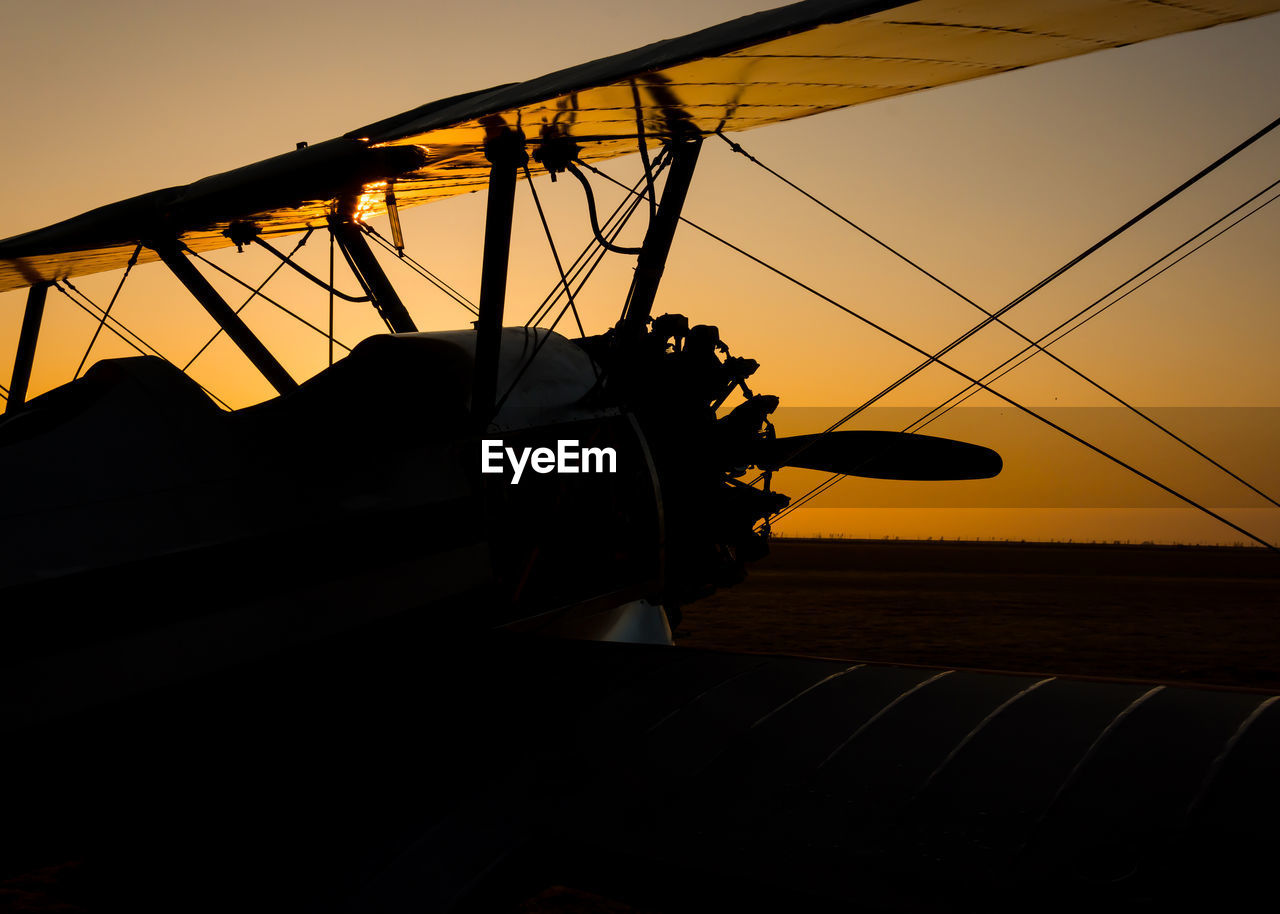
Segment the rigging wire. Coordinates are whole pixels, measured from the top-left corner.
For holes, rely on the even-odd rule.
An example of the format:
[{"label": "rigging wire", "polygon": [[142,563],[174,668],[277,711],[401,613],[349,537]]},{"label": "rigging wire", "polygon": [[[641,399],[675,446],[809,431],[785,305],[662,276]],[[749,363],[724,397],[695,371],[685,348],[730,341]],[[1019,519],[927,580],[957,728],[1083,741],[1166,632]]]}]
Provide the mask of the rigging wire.
[{"label": "rigging wire", "polygon": [[[1171,256],[1280,184],[1279,179],[1205,228],[1180,243],[1147,266],[1041,336],[1038,340],[1046,345],[1052,345],[1079,329],[1183,260],[1280,197],[1276,195],[1218,232],[1203,241],[1103,306],[1098,307],[1110,297]],[[953,396],[917,421],[923,427],[978,391],[970,386]],[[1032,347],[1027,346],[989,372],[985,379],[1030,351]],[[1043,342],[1090,311],[1093,313],[1048,342]],[[1035,355],[1034,351],[1009,369],[1015,368]],[[934,411],[942,410],[937,417],[928,418]],[[950,402],[963,395],[963,399],[949,406]],[[995,381],[1009,372],[1005,371],[994,377]]]},{"label": "rigging wire", "polygon": [[[841,310],[894,340],[918,352],[925,353],[921,349],[887,328],[867,318],[795,277],[759,258],[717,234],[685,217],[679,216],[680,221],[794,284]],[[597,174],[622,186],[619,182],[587,163],[583,163]]]},{"label": "rigging wire", "polygon": [[[957,368],[940,357],[960,341],[937,353],[931,354],[902,337],[809,285],[737,246],[718,235],[682,216],[680,220],[853,317],[926,357],[926,361],[893,386],[901,383],[924,367],[935,362],[973,384],[979,385],[998,398],[1156,486],[1272,550],[1280,552],[1279,548],[1122,460]],[[1058,276],[1124,230],[1136,223],[1136,217],[1052,274],[997,313],[1003,313]],[[890,387],[847,416],[845,422],[890,391]],[[1148,214],[1173,197],[1172,193],[1147,209],[1143,215]],[[1194,183],[1194,179],[1179,186],[1177,193]],[[597,173],[622,186],[619,182],[593,168]],[[1271,126],[1280,125],[1279,118]],[[1208,172],[1202,171],[1196,179]]]},{"label": "rigging wire", "polygon": [[[1046,346],[1055,344],[1203,247],[1279,198],[1277,194],[1185,252],[1160,269],[1100,308],[1100,304],[1122,289],[1280,184],[1279,179],[1254,195],[1205,228],[1194,234],[1039,338],[1037,342],[1043,342],[1092,310],[1092,314],[1047,342]],[[905,427],[904,432],[916,433],[977,393],[982,387],[970,385]],[[774,523],[818,495],[826,492],[845,477],[840,474],[833,474],[771,518]],[[993,383],[1035,355],[1037,351],[1028,346],[987,373],[980,380]],[[1271,503],[1280,506],[1274,499],[1188,443],[1183,442],[1190,449]]]},{"label": "rigging wire", "polygon": [[[504,393],[497,403],[494,410],[495,415],[500,411],[540,352],[560,321],[565,315],[569,308],[567,303],[561,310],[544,335],[538,339],[533,351],[521,367]],[[580,292],[603,259],[608,249],[597,245],[590,259],[589,269],[585,264],[576,291]],[[613,238],[618,236],[645,197],[642,193],[631,198],[624,213],[612,230]],[[535,325],[534,329],[535,335],[540,328]]]},{"label": "rigging wire", "polygon": [[[959,291],[864,228],[858,225],[844,215],[833,208],[758,159],[739,144],[732,141],[721,131],[716,131],[717,135],[735,152],[742,155],[750,161],[769,173],[830,213],[884,249],[985,314],[992,314]],[[1219,469],[1273,504],[1280,506],[1274,499],[1224,466],[1220,463],[1167,428],[1142,411],[1064,361],[1055,354],[1047,352],[1040,344],[1049,334],[1044,335],[1034,341],[1012,327],[1002,320],[998,322],[1030,344],[1029,348],[1034,347],[1039,351],[1043,351],[1060,364],[1122,405]],[[1211,225],[1201,231],[1178,247],[1189,243],[1200,234],[1210,231],[1213,227],[1256,199],[1271,188],[1268,187]],[[1144,272],[1175,252],[1178,248],[1160,258],[1151,265],[1138,272],[1135,276],[1107,294],[1112,294],[1124,285],[1134,280]],[[962,396],[966,399],[979,389],[970,387],[956,396]],[[834,431],[848,418],[829,427],[823,434]],[[917,430],[929,424],[933,419],[929,419],[919,424]],[[943,408],[935,418],[939,417],[952,407]],[[1028,350],[1024,349],[1012,358],[1017,358]],[[903,431],[913,430],[911,426]],[[799,451],[790,457],[798,456]],[[984,378],[991,377],[989,372]]]},{"label": "rigging wire", "polygon": [[578,328],[580,339],[586,336],[576,304],[550,229],[526,161],[522,163],[526,184],[529,188],[554,261],[565,293],[568,299],[568,304],[572,311]]},{"label": "rigging wire", "polygon": [[[647,184],[651,177],[655,179],[669,165],[670,159],[665,147],[655,159],[655,170],[652,176],[646,175],[634,183],[628,190],[628,195],[623,197],[605,222],[604,230],[610,238],[616,238],[619,233],[619,225],[628,221],[635,212],[636,194],[641,184]],[[584,268],[593,270],[608,249],[598,246],[594,237],[587,244],[571,266],[569,272],[572,281]],[[538,324],[548,315],[560,298],[560,289],[557,285],[544,300],[528,323]],[[622,223],[616,222],[620,218]]]},{"label": "rigging wire", "polygon": [[730,148],[804,196],[885,250],[962,300],[990,315],[973,300],[913,260],[804,189],[762,162],[739,144],[729,139],[720,129],[715,132]]},{"label": "rigging wire", "polygon": [[294,312],[260,291],[261,287],[256,289],[238,277],[194,251],[186,249],[197,259],[206,264],[225,276],[251,291],[268,303],[273,305],[296,320],[317,333],[334,341],[338,345],[350,353],[351,349],[339,341],[335,340],[324,330]]},{"label": "rigging wire", "polygon": [[[616,219],[623,218],[625,222],[634,212],[639,186],[648,180],[643,177],[628,189],[628,195],[623,198],[605,222],[604,231],[616,237],[617,233]],[[575,259],[567,272],[572,283],[594,259],[597,264],[604,251],[592,238]],[[557,283],[543,300],[526,323],[526,327],[539,324],[551,311],[559,300],[562,289]],[[669,157],[664,148],[655,159],[655,179],[669,165]],[[622,215],[625,209],[626,215]]]},{"label": "rigging wire", "polygon": [[[239,315],[253,299],[261,295],[261,291],[283,268],[285,264],[281,263],[276,266],[240,306],[235,309],[235,314]],[[185,373],[190,367],[224,331],[220,326],[213,334],[188,361],[182,368]],[[288,256],[292,258],[308,240],[314,230],[310,227]]]},{"label": "rigging wire", "polygon": [[[51,285],[87,313],[91,314],[97,320],[105,311],[77,287],[69,279],[55,280]],[[132,348],[141,354],[149,354],[161,357],[157,350],[113,316],[110,316],[106,326]]]},{"label": "rigging wire", "polygon": [[[1175,198],[1280,125],[1280,117],[1276,119],[1237,145],[1142,211],[1036,283],[997,311],[988,312],[966,297],[960,296],[989,316],[931,355],[926,354],[926,359],[887,387],[869,399],[819,436],[814,441],[839,427],[888,394],[1015,307]],[[788,462],[814,442],[810,440],[783,462]]]},{"label": "rigging wire", "polygon": [[[596,244],[593,237],[570,266],[568,276],[571,283],[576,282],[585,271],[590,275],[608,250]],[[564,291],[563,286],[557,282],[547,294],[526,322],[525,327],[537,327],[550,315],[560,301]],[[611,224],[614,216],[619,216],[631,201],[625,199],[614,215],[606,222],[605,231],[616,235],[616,225]],[[633,207],[627,213],[626,219],[635,211]]]},{"label": "rigging wire", "polygon": [[[110,317],[104,326],[141,355],[152,355],[177,367],[175,363],[161,354],[156,348],[152,346],[114,317]],[[69,279],[65,278],[60,281],[54,281],[52,285],[71,302],[96,319],[100,316],[105,316],[105,310],[97,305],[84,293],[72,284]],[[207,387],[192,377],[201,390],[225,409],[231,412],[231,407]],[[84,300],[83,304],[76,296]],[[64,283],[67,289],[63,288]]]},{"label": "rigging wire", "polygon": [[[351,296],[336,289],[331,282],[327,284],[321,279],[292,260],[292,254],[288,255],[283,254],[259,236],[255,235],[251,241],[268,251],[288,266],[315,284],[326,289],[329,293],[349,302],[355,303],[371,301],[371,297],[367,294],[363,296]],[[308,227],[308,234],[315,229]]]},{"label": "rigging wire", "polygon": [[[1045,347],[1056,344],[1120,301],[1127,297],[1167,270],[1228,230],[1276,200],[1280,198],[1280,194],[1276,194],[1256,208],[1186,252],[1155,273],[1104,306],[1096,310],[1083,320],[1063,332],[1053,339],[1045,343]],[[1182,438],[1144,413],[1135,408],[1129,407],[1137,414],[1178,442],[1210,463],[1275,506],[1280,507],[1279,502]],[[989,373],[1000,372],[993,380],[997,380],[1028,361],[1045,348],[1037,347],[1033,349],[1029,346]],[[977,388],[967,388],[956,402],[940,407],[935,407],[936,415],[922,417],[912,424],[919,428],[923,428],[935,421],[951,409],[968,399],[977,392]],[[1196,237],[1206,232],[1214,226],[1210,226],[1164,256],[1167,258]],[[1280,184],[1280,179],[1269,186],[1274,187]],[[1018,360],[1014,365],[1008,365],[1008,361]],[[1228,216],[1233,214],[1248,203],[1234,210]],[[1123,405],[1128,406],[1124,401],[1120,400]],[[1221,223],[1221,219],[1213,225]],[[1249,203],[1259,195],[1254,196]]]},{"label": "rigging wire", "polygon": [[454,301],[478,317],[478,308],[464,295],[408,254],[394,247],[394,244],[383,236],[371,225],[361,224],[365,231],[379,244],[387,251],[396,254],[398,258],[406,262],[413,271],[428,281]]},{"label": "rigging wire", "polygon": [[101,318],[73,376],[73,380],[79,378],[87,360],[116,301],[131,271],[138,261],[143,245],[140,241],[129,259],[123,274]]}]

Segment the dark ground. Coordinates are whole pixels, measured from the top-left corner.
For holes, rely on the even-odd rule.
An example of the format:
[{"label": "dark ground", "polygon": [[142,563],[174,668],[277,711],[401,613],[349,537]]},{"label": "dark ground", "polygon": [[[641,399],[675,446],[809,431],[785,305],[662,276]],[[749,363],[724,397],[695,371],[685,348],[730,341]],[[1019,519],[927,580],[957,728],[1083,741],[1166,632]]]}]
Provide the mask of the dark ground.
[{"label": "dark ground", "polygon": [[1180,682],[1280,690],[1280,555],[1258,548],[1061,544],[775,539],[771,556],[752,566],[746,582],[686,607],[676,644],[720,650],[792,654],[865,661]]}]

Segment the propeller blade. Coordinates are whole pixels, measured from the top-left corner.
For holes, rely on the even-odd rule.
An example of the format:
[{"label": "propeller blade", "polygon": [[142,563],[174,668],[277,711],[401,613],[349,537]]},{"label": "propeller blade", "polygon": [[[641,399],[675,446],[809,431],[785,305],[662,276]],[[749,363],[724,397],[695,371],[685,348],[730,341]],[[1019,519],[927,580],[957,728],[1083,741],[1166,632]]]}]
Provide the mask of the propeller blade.
[{"label": "propeller blade", "polygon": [[1002,470],[1002,460],[997,452],[982,446],[944,438],[889,431],[850,430],[834,432],[823,435],[803,435],[756,441],[757,457],[753,462],[761,468],[775,470],[782,465],[871,478],[925,481],[980,479],[995,477]]}]

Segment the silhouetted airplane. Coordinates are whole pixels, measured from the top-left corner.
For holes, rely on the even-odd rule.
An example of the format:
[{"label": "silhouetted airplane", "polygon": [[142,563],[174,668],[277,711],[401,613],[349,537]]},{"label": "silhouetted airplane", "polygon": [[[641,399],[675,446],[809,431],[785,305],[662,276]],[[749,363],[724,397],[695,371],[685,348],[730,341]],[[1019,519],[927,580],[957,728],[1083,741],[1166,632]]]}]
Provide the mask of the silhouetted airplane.
[{"label": "silhouetted airplane", "polygon": [[[511,639],[496,630],[667,642],[681,605],[742,579],[744,563],[767,552],[768,519],[788,503],[769,483],[783,465],[893,479],[981,479],[1001,471],[989,448],[915,434],[842,431],[778,438],[769,420],[778,400],[750,390],[755,361],[730,354],[717,329],[652,310],[703,138],[1270,11],[1279,3],[876,3],[809,0],[531,80],[443,100],[251,166],[116,203],[0,243],[0,290],[30,287],[0,441],[0,459],[13,486],[2,511],[12,535],[1,575],[8,659],[0,721],[19,747],[12,783],[42,785],[15,802],[6,841],[16,872],[78,859],[94,906],[145,909],[256,907],[354,911],[500,909],[557,880],[667,911],[719,907],[1052,908],[1183,898],[1245,883],[1275,845],[1266,835],[1278,720],[1265,695],[661,650],[652,646]],[[152,355],[99,361],[83,377],[26,400],[47,291],[67,278],[161,260],[278,391],[273,400],[226,412],[176,367]],[[330,368],[298,384],[194,263],[220,247],[258,245],[337,294],[273,247],[273,238],[326,230],[390,333],[368,338]],[[582,182],[598,248],[636,257],[635,280],[615,328],[594,338],[503,325],[512,207],[517,180],[544,171]],[[482,283],[474,329],[419,333],[369,244],[372,238],[401,253],[400,209],[482,188],[489,192]],[[597,161],[641,151],[647,176],[632,198],[651,215],[641,248],[612,241],[627,213],[599,222],[588,171]],[[387,214],[393,238],[381,239],[368,220]]]}]

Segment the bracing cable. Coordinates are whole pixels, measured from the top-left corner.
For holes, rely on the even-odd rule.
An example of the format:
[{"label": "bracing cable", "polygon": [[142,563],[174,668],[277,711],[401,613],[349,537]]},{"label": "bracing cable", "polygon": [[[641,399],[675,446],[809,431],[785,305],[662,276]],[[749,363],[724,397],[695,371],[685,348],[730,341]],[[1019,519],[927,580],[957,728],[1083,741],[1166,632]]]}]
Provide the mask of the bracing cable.
[{"label": "bracing cable", "polygon": [[[932,355],[926,354],[926,359],[852,411],[828,431],[839,427],[893,391],[927,367],[1017,306],[1194,185],[1279,126],[1280,118],[1277,118],[1221,156],[1175,188],[1036,283],[995,312],[988,312],[963,295],[964,300],[977,307],[988,316]],[[959,295],[955,290],[943,283],[949,289]]]},{"label": "bracing cable", "polygon": [[[1273,196],[1255,209],[1177,258],[1163,268],[1074,325],[1040,347],[1027,347],[984,376],[983,380],[997,381],[1050,346],[1054,345],[1176,264],[1237,224],[1280,198],[1279,194]],[[1280,502],[1146,414],[1117,397],[1117,401],[1167,435],[1276,507],[1280,507]],[[906,431],[917,431],[929,425],[976,393],[978,388],[969,387],[916,421]]]},{"label": "bracing cable", "polygon": [[478,308],[463,294],[404,251],[396,249],[393,243],[384,237],[371,225],[361,224],[365,231],[383,248],[408,264],[413,271],[433,285],[447,296],[474,315],[478,315]]},{"label": "bracing cable", "polygon": [[[115,317],[107,317],[104,309],[95,304],[91,299],[71,283],[68,278],[53,282],[53,287],[79,308],[95,318],[103,317],[105,327],[141,355],[149,354],[175,365],[172,361],[164,356],[156,349],[127,327]],[[230,411],[231,407],[203,384],[191,379],[210,397],[226,410]]]},{"label": "bracing cable", "polygon": [[123,274],[100,320],[73,376],[73,380],[79,377],[111,311],[115,304],[131,271],[138,261],[143,245],[139,242],[129,259]]},{"label": "bracing cable", "polygon": [[[258,297],[282,311],[313,331],[326,338],[333,339],[323,328],[317,326],[260,291],[238,277],[194,251],[188,250],[194,257],[240,285],[254,292]],[[333,340],[337,345],[350,352],[350,348],[339,341]]]},{"label": "bracing cable", "polygon": [[[238,316],[254,299],[261,296],[261,291],[284,267],[284,262],[276,266],[267,276],[251,293],[241,305],[234,310]],[[191,366],[223,332],[220,326],[211,336],[183,366],[182,369],[185,373]],[[314,230],[309,228],[288,256],[292,258],[308,240]]]},{"label": "bracing cable", "polygon": [[[332,284],[324,281],[292,260],[292,254],[288,255],[283,254],[259,236],[255,236],[251,239],[254,243],[267,250],[289,267],[315,284],[325,289],[332,295],[352,303],[366,302],[371,300],[369,295],[359,296],[349,295],[335,288]],[[308,234],[314,229],[308,228]]]},{"label": "bracing cable", "polygon": [[[1053,345],[1206,245],[1276,200],[1280,194],[1275,195],[1182,254],[1111,301],[1106,300],[1154,268],[1280,184],[1280,179],[1257,193],[1205,228],[1194,234],[1036,340],[1046,346]],[[904,432],[918,432],[984,388],[976,385],[970,385],[905,427]],[[980,380],[992,384],[1035,355],[1038,350],[1028,346],[984,375]],[[775,522],[832,487],[845,477],[839,474],[834,474],[772,517]],[[1194,452],[1271,503],[1276,504],[1274,499],[1221,464],[1172,433],[1166,432]],[[1090,311],[1090,315],[1055,337],[1059,332]]]},{"label": "bracing cable", "polygon": [[[1184,253],[1110,301],[1106,301],[1126,286],[1137,281],[1141,276],[1263,195],[1280,184],[1279,179],[1207,227],[1174,247],[1160,257],[1041,336],[1037,341],[1045,346],[1052,345],[1079,329],[1183,260],[1280,197],[1276,195]],[[978,388],[968,387],[949,398],[915,423],[912,427],[923,427],[977,392]],[[987,373],[984,380],[993,375],[996,380],[1036,355],[1029,345]],[[1008,370],[995,374],[1010,365]],[[1009,365],[1016,360],[1017,364]]]},{"label": "bracing cable", "polygon": [[[569,308],[567,303],[561,310],[544,335],[538,339],[533,351],[517,373],[495,407],[495,414],[499,411],[509,398],[550,337],[555,328],[565,315]],[[581,278],[578,282],[577,292],[581,291],[607,252],[607,248],[600,246],[594,250],[594,259],[580,271]],[[614,237],[621,232],[644,198],[644,194],[638,194],[631,198],[628,207],[612,230]],[[534,326],[535,334],[539,328]]]},{"label": "bracing cable", "polygon": [[[1272,550],[1280,551],[1268,542],[1142,471],[1061,426],[955,367],[939,357],[959,342],[938,353],[931,354],[902,337],[809,285],[705,228],[682,216],[680,220],[764,267],[885,335],[926,357],[925,361],[906,377],[935,362],[973,384],[981,386],[993,395],[1044,424],[1056,430],[1132,473]],[[1060,275],[1083,258],[1083,254],[1074,259],[1005,307],[1000,313],[1006,312],[1052,279]],[[1136,224],[1136,217],[1089,249],[1084,254],[1092,253],[1104,242],[1117,236],[1120,231]],[[889,388],[850,414],[850,418],[863,410],[888,392]],[[1145,216],[1170,199],[1171,194],[1144,211]],[[1178,190],[1184,189],[1194,182],[1185,182]],[[603,172],[593,169],[596,173],[606,176]],[[621,182],[613,181],[621,186]]]},{"label": "bracing cable", "polygon": [[569,306],[572,310],[581,338],[586,336],[570,285],[556,247],[553,236],[546,218],[526,160],[522,165],[527,185],[530,190],[536,209],[565,293],[568,299]]},{"label": "bracing cable", "polygon": [[[618,228],[614,221],[620,218],[628,220],[635,210],[636,195],[641,185],[650,181],[647,175],[628,188],[629,194],[623,197],[605,222],[604,231],[610,237],[616,237]],[[597,245],[593,237],[570,265],[568,273],[571,282],[575,281],[582,270],[586,269],[593,258],[597,264],[605,249]],[[554,308],[563,290],[561,284],[556,284],[535,310],[524,326],[538,325]],[[653,165],[654,169],[653,180],[669,165],[669,157],[664,149],[655,157]]]},{"label": "bracing cable", "polygon": [[[987,315],[992,315],[970,298],[890,245],[761,161],[740,145],[732,141],[718,130],[717,135],[733,150],[798,192],[928,278]],[[1000,319],[1000,324],[1030,344],[1009,361],[1021,356],[1031,348],[1044,352],[1061,365],[1167,435],[1276,506],[1280,506],[1273,498],[1185,440],[1144,412],[1040,345],[1049,333],[1034,341]],[[1184,246],[1208,231],[1276,185],[1272,184],[1178,247]],[[912,424],[918,428],[922,428],[952,408],[944,403],[935,417]],[[978,388],[971,387],[956,395],[965,399],[977,392]],[[1130,282],[1174,252],[1170,252],[1126,282]],[[827,431],[835,431],[846,419],[830,427]],[[910,426],[906,431],[914,430]]]}]

